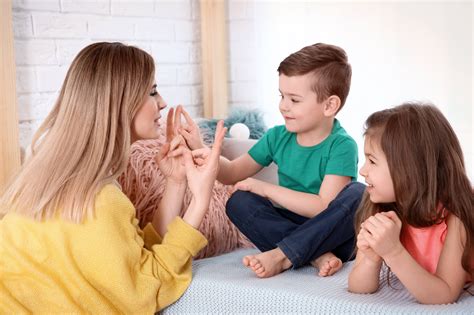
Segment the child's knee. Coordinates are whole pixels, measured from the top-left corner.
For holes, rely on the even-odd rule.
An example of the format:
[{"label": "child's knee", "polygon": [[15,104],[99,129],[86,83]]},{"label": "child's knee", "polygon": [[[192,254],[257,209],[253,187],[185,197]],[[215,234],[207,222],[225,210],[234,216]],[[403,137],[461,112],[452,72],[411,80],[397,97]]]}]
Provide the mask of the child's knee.
[{"label": "child's knee", "polygon": [[248,207],[251,197],[251,193],[244,191],[237,190],[237,191],[232,194],[228,200],[226,204],[226,213],[229,218],[232,219],[243,214],[249,207]]},{"label": "child's knee", "polygon": [[364,192],[366,187],[363,183],[358,182],[354,181],[356,182],[352,182],[347,185],[348,190],[350,190],[350,191],[358,196],[362,196]]}]

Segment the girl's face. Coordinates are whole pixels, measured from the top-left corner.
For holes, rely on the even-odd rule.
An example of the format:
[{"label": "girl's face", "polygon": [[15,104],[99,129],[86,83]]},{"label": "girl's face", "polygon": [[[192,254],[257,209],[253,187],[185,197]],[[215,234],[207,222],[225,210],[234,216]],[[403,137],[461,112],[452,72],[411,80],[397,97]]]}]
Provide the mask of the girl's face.
[{"label": "girl's face", "polygon": [[160,111],[166,107],[167,105],[155,88],[158,86],[154,83],[150,88],[149,96],[148,94],[144,103],[140,108],[134,118],[132,122],[132,143],[138,140],[151,139],[155,139],[159,137],[160,131],[160,125],[159,120],[161,117]]},{"label": "girl's face", "polygon": [[365,181],[368,186],[366,191],[369,193],[370,199],[373,203],[389,203],[395,201],[395,196],[393,182],[390,173],[386,157],[384,153],[381,149],[379,143],[367,136],[365,136],[364,151],[366,159],[364,164],[359,173],[365,178]]}]

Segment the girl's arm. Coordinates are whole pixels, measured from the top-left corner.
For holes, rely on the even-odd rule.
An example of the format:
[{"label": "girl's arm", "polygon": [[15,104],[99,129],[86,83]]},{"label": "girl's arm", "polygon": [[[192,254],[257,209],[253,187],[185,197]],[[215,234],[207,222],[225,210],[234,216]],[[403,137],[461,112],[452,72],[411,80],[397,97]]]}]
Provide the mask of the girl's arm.
[{"label": "girl's arm", "polygon": [[379,276],[382,264],[382,260],[379,256],[378,262],[376,259],[375,261],[371,259],[359,248],[356,257],[354,265],[349,275],[348,284],[348,290],[353,293],[373,293],[377,291],[379,287]]},{"label": "girl's arm", "polygon": [[310,218],[315,216],[327,208],[328,204],[335,199],[337,195],[350,181],[349,177],[334,175],[326,175],[320,188],[319,195],[295,191],[287,188],[250,178],[240,182],[235,185],[235,189],[249,191],[270,199],[282,207],[300,215]]},{"label": "girl's arm", "polygon": [[381,223],[376,227],[371,227],[372,231],[373,237],[378,240],[371,245],[375,252],[382,256],[386,263],[407,289],[420,303],[427,304],[442,304],[455,302],[458,298],[466,281],[467,274],[461,264],[461,259],[465,245],[466,237],[464,226],[458,218],[453,215],[449,215],[447,222],[448,228],[447,234],[435,274],[431,274],[418,264],[405,249],[399,240],[399,234],[394,238],[389,239],[383,235],[391,234],[391,232],[401,226],[401,222],[394,212],[387,212],[379,215],[376,219]]}]

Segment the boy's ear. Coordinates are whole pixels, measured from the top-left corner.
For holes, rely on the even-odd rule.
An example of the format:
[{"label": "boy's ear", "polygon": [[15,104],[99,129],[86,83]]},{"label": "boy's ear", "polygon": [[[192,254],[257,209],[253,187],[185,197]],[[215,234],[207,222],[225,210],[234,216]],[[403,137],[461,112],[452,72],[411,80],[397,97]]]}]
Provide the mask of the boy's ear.
[{"label": "boy's ear", "polygon": [[328,97],[325,103],[324,108],[324,112],[326,116],[335,116],[341,106],[341,101],[339,97],[335,95],[330,95],[332,96]]}]

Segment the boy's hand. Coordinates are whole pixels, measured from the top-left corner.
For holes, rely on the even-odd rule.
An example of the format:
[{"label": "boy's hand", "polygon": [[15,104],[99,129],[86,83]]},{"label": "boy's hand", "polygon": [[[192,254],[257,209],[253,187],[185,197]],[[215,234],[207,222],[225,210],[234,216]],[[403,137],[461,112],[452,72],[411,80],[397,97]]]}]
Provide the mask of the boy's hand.
[{"label": "boy's hand", "polygon": [[[199,127],[180,104],[177,108],[177,112],[178,118],[176,122],[176,126],[177,130],[181,136],[185,139],[187,146],[192,150],[200,149],[205,147],[202,140],[200,132]],[[185,118],[186,123],[183,125],[181,123],[181,115]]]},{"label": "boy's hand", "polygon": [[233,192],[237,190],[248,191],[254,193],[263,197],[266,197],[264,190],[264,188],[267,183],[264,182],[253,178],[248,178],[246,179],[238,182],[234,185]]},{"label": "boy's hand", "polygon": [[394,255],[403,250],[403,246],[400,241],[400,234],[402,223],[394,211],[387,212],[382,212],[368,218],[361,226],[367,231],[364,236],[369,246],[380,256],[385,259],[388,256]]}]

